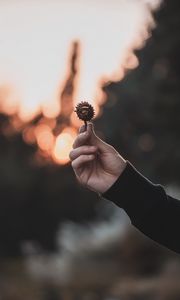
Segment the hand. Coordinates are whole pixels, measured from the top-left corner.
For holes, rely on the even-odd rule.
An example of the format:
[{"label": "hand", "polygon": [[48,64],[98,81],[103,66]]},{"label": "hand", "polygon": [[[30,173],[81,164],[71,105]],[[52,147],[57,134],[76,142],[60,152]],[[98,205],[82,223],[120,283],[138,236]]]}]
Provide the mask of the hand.
[{"label": "hand", "polygon": [[126,162],[114,148],[100,139],[94,132],[94,128],[92,123],[88,123],[87,130],[88,131],[84,131],[86,127],[82,126],[80,129],[80,133],[75,140],[73,145],[73,149],[70,153],[69,156],[72,162],[72,166],[79,182],[87,187],[92,190],[98,193],[105,193],[109,189],[122,173],[126,166]]}]

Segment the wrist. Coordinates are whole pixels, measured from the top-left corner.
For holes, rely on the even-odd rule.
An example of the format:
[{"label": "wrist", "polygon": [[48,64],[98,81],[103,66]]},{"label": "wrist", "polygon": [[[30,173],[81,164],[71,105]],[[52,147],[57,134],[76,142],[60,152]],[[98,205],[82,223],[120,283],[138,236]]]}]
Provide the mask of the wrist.
[{"label": "wrist", "polygon": [[97,193],[101,198],[102,196],[102,195],[106,193],[115,183],[121,176],[126,168],[127,164],[127,161],[123,159],[122,158],[120,165],[118,167],[118,171],[114,174],[109,174],[109,177],[106,183],[105,187],[101,192],[97,192]]}]

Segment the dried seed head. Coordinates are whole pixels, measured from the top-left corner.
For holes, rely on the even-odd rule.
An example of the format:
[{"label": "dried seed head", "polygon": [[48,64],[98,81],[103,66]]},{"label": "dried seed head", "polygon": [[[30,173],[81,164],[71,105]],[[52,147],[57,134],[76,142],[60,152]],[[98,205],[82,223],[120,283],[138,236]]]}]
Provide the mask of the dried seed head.
[{"label": "dried seed head", "polygon": [[78,104],[77,104],[75,112],[77,113],[78,118],[86,122],[91,120],[94,116],[95,113],[94,110],[93,106],[88,103],[88,102],[83,101]]}]

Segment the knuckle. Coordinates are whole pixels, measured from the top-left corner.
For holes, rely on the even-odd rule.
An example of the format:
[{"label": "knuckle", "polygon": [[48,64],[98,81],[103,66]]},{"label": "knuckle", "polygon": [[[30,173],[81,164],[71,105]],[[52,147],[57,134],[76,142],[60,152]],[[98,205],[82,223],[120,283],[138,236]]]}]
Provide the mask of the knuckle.
[{"label": "knuckle", "polygon": [[73,155],[74,151],[72,151],[74,150],[70,151],[69,156],[70,160],[73,160]]}]

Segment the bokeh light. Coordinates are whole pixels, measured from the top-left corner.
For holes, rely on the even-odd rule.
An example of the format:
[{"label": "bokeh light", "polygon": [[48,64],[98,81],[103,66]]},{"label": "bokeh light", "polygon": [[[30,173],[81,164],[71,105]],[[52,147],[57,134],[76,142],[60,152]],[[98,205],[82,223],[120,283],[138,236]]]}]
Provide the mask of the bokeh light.
[{"label": "bokeh light", "polygon": [[76,136],[76,131],[70,128],[66,128],[56,139],[55,145],[53,151],[53,157],[55,161],[56,162],[60,164],[66,164],[69,160],[69,153],[72,148],[73,143]]}]

